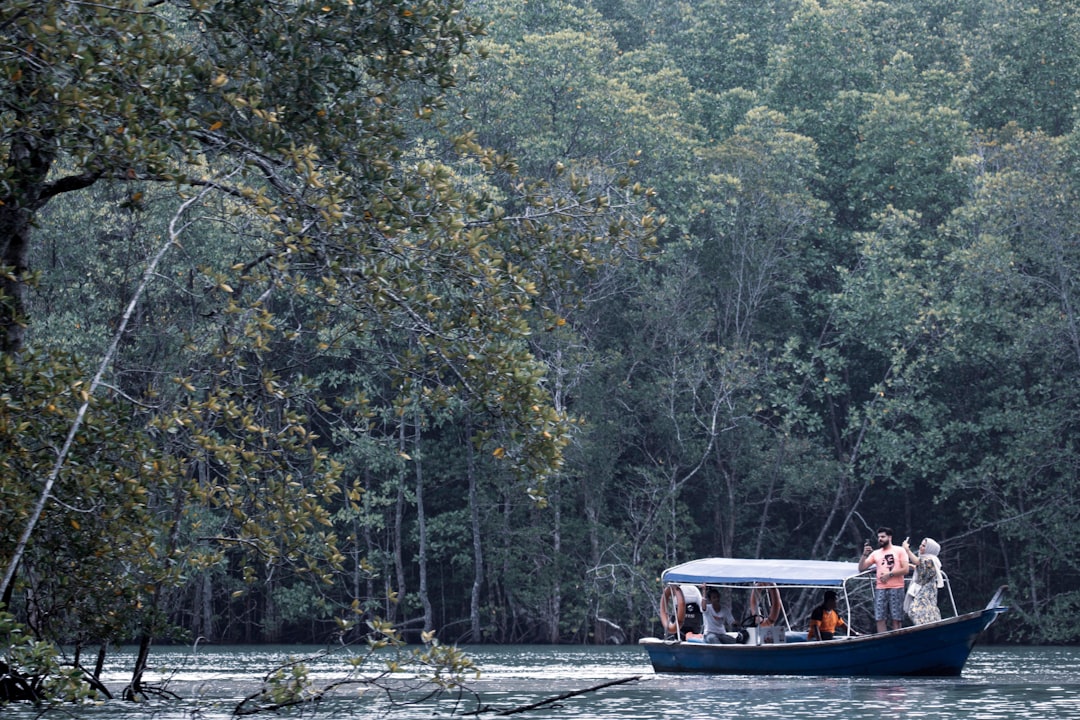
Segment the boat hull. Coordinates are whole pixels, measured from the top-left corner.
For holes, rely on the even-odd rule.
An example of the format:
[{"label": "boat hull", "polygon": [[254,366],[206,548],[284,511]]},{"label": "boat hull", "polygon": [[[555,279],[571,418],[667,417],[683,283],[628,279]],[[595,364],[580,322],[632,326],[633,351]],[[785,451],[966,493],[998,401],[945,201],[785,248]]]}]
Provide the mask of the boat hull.
[{"label": "boat hull", "polygon": [[989,607],[983,610],[936,622],[884,633],[818,642],[795,642],[765,645],[725,645],[667,641],[655,638],[645,638],[638,642],[647,650],[655,672],[669,673],[842,676],[960,676],[978,635],[1006,608]]}]

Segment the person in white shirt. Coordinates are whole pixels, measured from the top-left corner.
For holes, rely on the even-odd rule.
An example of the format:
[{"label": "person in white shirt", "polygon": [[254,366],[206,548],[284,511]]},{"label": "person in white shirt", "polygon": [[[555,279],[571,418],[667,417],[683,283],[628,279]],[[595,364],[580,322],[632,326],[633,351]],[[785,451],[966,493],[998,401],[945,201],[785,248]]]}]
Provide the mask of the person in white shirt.
[{"label": "person in white shirt", "polygon": [[733,622],[729,611],[721,606],[720,592],[715,588],[709,588],[706,593],[706,601],[702,608],[702,612],[704,623],[704,639],[706,643],[734,643],[737,641],[727,634],[727,625],[729,621]]}]

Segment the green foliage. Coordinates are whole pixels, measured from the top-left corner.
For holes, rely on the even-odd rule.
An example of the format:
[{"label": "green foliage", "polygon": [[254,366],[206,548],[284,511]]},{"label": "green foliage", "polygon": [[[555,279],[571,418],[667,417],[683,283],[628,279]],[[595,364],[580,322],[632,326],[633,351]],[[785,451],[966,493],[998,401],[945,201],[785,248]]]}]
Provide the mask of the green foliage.
[{"label": "green foliage", "polygon": [[844,91],[868,91],[874,88],[880,65],[874,57],[879,48],[874,38],[875,11],[877,3],[860,0],[820,3],[815,0],[805,0],[794,10],[783,40],[775,45],[771,53],[767,77],[769,105],[781,111],[804,110],[815,111]]},{"label": "green foliage", "polygon": [[63,666],[58,648],[50,643],[36,640],[25,628],[15,621],[12,614],[0,609],[0,641],[5,649],[0,661],[0,670],[3,674],[0,684],[0,707],[11,701],[30,702],[39,706],[48,706],[85,700],[93,696],[90,687],[84,683],[82,669]]},{"label": "green foliage", "polygon": [[[62,508],[88,513],[100,526],[48,508],[40,523],[28,508],[47,499],[38,485],[4,483],[6,532],[32,534],[28,553],[2,558],[24,586],[37,582],[29,617],[72,618],[65,626],[34,628],[39,635],[80,642],[156,636],[187,579],[205,580],[226,569],[249,586],[233,592],[268,632],[295,616],[296,577],[327,586],[346,569],[332,520],[342,489],[353,504],[366,488],[348,482],[315,428],[329,427],[328,439],[364,438],[395,447],[395,429],[383,435],[370,418],[399,418],[410,405],[434,416],[453,402],[469,404],[484,417],[485,450],[528,478],[529,492],[542,501],[544,477],[559,465],[567,421],[545,395],[543,368],[526,346],[535,299],[573,272],[598,265],[588,248],[648,235],[637,217],[609,217],[612,193],[598,195],[582,175],[514,190],[519,217],[494,204],[490,183],[470,187],[469,173],[514,173],[512,164],[463,137],[440,139],[439,147],[462,171],[403,134],[406,124],[433,114],[457,79],[454,63],[480,28],[453,1],[408,8],[396,4],[287,3],[288,13],[271,3],[120,4],[110,12],[59,2],[6,4],[1,19],[5,177],[0,193],[8,301],[4,314],[9,478],[43,473],[79,402],[94,401],[78,441],[88,449],[68,455],[52,495]],[[112,337],[117,308],[138,290],[152,247],[171,247],[179,257],[162,286],[150,288],[109,371],[117,410],[90,396],[70,377],[38,391],[41,374],[23,331],[41,346],[55,341],[92,359]],[[46,232],[46,255],[33,243],[46,202],[93,186],[95,204],[59,202],[49,219],[88,229],[85,237]],[[30,259],[47,260],[57,272],[37,303],[27,303]],[[85,593],[93,574],[124,579],[118,592]],[[324,391],[342,375],[319,371],[351,362],[359,382]],[[623,186],[621,212],[639,204],[645,190]],[[47,553],[63,540],[71,545],[49,569]],[[55,372],[82,377],[75,361],[55,364]],[[120,544],[120,558],[105,552],[101,534]],[[72,291],[89,290],[86,306],[76,311]],[[342,419],[361,421],[340,433],[335,425]],[[130,695],[141,695],[138,664]]]},{"label": "green foliage", "polygon": [[966,154],[967,128],[958,111],[947,107],[923,107],[909,96],[889,92],[875,98],[869,110],[863,115],[859,130],[859,141],[855,151],[855,164],[849,180],[864,190],[859,202],[869,207],[919,211],[924,223],[931,227],[940,224],[960,201],[963,188],[960,179],[949,170],[952,158]]},{"label": "green foliage", "polygon": [[[103,642],[127,639],[137,627],[138,609],[157,585],[178,582],[174,570],[158,566],[153,556],[158,538],[152,518],[152,493],[170,473],[170,464],[160,458],[120,397],[98,398],[81,432],[76,435],[68,465],[61,473],[55,496],[63,499],[47,511],[28,553],[22,558],[21,575],[27,600],[13,605],[33,618],[30,624],[36,636],[58,641]],[[4,476],[12,480],[3,483],[2,538],[4,548],[13,548],[27,523],[44,478],[55,460],[54,448],[60,446],[84,398],[85,376],[71,356],[25,354],[17,361],[9,355],[0,360],[0,438],[3,449]]]},{"label": "green foliage", "polygon": [[1080,69],[1075,49],[1080,34],[1080,25],[1073,5],[1067,1],[1050,0],[1035,2],[992,3],[985,23],[995,31],[981,35],[979,44],[972,53],[972,73],[973,92],[969,111],[974,123],[983,128],[997,128],[1014,122],[1028,131],[1040,129],[1054,136],[1068,134],[1075,120],[1074,103],[1068,98],[1074,95],[1080,82]]}]

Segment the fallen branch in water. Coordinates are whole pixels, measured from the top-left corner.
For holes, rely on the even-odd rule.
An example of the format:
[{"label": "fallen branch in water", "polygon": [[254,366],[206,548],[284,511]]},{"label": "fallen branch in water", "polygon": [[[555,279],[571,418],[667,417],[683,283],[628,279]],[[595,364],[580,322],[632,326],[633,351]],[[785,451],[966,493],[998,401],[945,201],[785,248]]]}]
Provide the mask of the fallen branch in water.
[{"label": "fallen branch in water", "polygon": [[494,712],[496,716],[507,716],[533,710],[573,697],[617,685],[639,680],[641,676],[631,676],[602,683],[594,686],[569,692],[527,705],[496,712],[493,708],[487,707],[480,708],[468,715],[479,715],[486,712]]}]

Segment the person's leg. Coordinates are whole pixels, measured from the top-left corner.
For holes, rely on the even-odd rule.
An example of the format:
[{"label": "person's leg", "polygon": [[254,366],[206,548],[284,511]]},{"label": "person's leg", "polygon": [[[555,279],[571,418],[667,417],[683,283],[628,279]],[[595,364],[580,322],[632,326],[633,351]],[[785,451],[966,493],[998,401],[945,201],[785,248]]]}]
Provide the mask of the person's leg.
[{"label": "person's leg", "polygon": [[877,632],[883,634],[886,630],[886,626],[888,595],[888,591],[879,589],[875,589],[874,594],[874,613],[876,622]]},{"label": "person's leg", "polygon": [[889,606],[893,630],[901,629],[903,622],[903,604],[905,593],[904,588],[896,588],[888,591],[890,598]]}]

